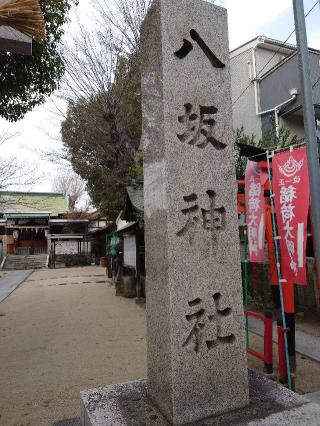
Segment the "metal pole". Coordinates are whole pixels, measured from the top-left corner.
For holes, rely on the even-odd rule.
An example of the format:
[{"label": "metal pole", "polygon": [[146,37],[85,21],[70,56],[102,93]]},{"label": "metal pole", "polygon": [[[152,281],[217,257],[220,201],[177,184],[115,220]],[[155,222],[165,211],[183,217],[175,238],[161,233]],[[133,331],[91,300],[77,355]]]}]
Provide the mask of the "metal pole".
[{"label": "metal pole", "polygon": [[302,99],[304,122],[308,160],[311,199],[312,217],[314,228],[313,238],[315,245],[315,259],[318,273],[320,273],[320,183],[320,177],[319,158],[315,120],[315,115],[312,88],[312,84],[310,78],[310,64],[304,10],[303,0],[293,0],[297,44],[299,60],[300,76],[302,92]]},{"label": "metal pole", "polygon": [[[248,309],[248,260],[247,239],[247,232],[246,217],[246,213],[245,215],[244,236],[244,289],[244,303],[245,311],[249,310]],[[245,320],[246,342],[246,347],[248,350],[249,346],[249,330],[248,315],[245,315]]]},{"label": "metal pole", "polygon": [[[275,256],[277,271],[278,282],[280,298],[280,310],[281,314],[282,326],[284,333],[285,359],[287,374],[288,386],[290,390],[292,389],[291,374],[290,362],[288,346],[288,338],[287,333],[286,318],[284,310],[283,283],[281,272],[280,257],[280,249],[278,239],[278,233],[277,229],[275,211],[274,194],[272,186],[271,168],[270,161],[274,154],[274,152],[270,153],[268,150],[266,153],[267,158],[269,187],[270,193],[270,197],[272,224],[274,240]],[[280,351],[280,343],[278,345]]]}]

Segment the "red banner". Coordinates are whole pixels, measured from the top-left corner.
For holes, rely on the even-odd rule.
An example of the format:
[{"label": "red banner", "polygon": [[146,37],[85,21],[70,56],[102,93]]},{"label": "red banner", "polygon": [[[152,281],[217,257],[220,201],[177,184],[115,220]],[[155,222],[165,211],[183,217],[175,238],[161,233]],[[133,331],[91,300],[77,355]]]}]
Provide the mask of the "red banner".
[{"label": "red banner", "polygon": [[306,257],[307,225],[310,193],[309,188],[309,181],[306,148],[302,147],[290,152],[283,152],[275,155],[272,162],[273,170],[273,189],[275,196],[275,210],[277,219],[278,231],[280,238],[281,274],[283,279],[290,283],[306,285]]},{"label": "red banner", "polygon": [[264,242],[265,244],[265,214],[264,191],[263,187],[266,177],[264,173],[262,173],[260,163],[248,160],[247,164],[245,182],[247,230],[248,238],[248,260],[251,262],[263,262],[265,259]]}]

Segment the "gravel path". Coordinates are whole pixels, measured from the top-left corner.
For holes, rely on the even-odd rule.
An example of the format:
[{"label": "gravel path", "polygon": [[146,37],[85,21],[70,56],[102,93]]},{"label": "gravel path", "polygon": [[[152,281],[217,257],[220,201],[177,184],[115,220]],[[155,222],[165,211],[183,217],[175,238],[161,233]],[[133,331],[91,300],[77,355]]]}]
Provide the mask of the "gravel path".
[{"label": "gravel path", "polygon": [[144,309],[136,305],[134,300],[115,297],[115,290],[106,284],[104,269],[97,267],[39,271],[34,273],[9,297],[0,306],[0,426],[35,426],[50,425],[63,419],[72,419],[79,416],[79,394],[81,390],[118,382],[132,380],[146,376],[145,317]]}]

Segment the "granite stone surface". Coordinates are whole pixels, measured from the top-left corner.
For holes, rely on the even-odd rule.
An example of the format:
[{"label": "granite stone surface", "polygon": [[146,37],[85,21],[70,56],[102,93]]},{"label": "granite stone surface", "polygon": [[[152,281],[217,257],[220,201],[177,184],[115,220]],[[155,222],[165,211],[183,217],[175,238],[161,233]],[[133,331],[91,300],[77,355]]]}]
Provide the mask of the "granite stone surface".
[{"label": "granite stone surface", "polygon": [[[280,385],[265,378],[253,372],[249,372],[250,398],[250,403],[247,407],[200,421],[188,424],[191,426],[281,426],[285,425],[296,426],[320,426],[320,405],[309,401],[305,398],[292,392]],[[82,419],[82,426],[169,426],[170,424],[150,403],[147,398],[146,380],[142,380],[123,384],[118,384],[81,393]]]},{"label": "granite stone surface", "polygon": [[70,419],[57,421],[53,423],[53,426],[81,426],[81,420],[78,416],[78,418],[74,418]]},{"label": "granite stone surface", "polygon": [[236,203],[236,183],[233,153],[233,140],[227,14],[226,10],[201,0],[155,0],[142,27],[141,37],[142,51],[142,87],[145,211],[147,320],[148,330],[148,397],[172,424],[181,425],[243,407],[248,404],[247,366],[246,362],[238,229]]}]

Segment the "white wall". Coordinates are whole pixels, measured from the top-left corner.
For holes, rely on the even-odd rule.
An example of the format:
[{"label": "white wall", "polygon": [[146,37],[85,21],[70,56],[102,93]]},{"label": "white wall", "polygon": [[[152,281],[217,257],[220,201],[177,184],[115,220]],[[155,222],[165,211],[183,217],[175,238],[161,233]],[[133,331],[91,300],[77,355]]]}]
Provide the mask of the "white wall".
[{"label": "white wall", "polygon": [[[261,118],[256,113],[255,94],[254,85],[250,79],[250,70],[249,61],[251,65],[253,75],[252,56],[252,47],[236,56],[231,57],[231,74],[232,96],[232,104],[241,95],[240,99],[233,105],[233,126],[234,130],[244,127],[245,134],[251,136],[252,134],[256,136],[257,142],[262,136]],[[256,64],[256,69],[257,75],[263,69],[262,73],[257,76],[261,76],[282,60],[283,55],[279,54],[274,55],[275,52],[261,47],[259,47],[255,50]],[[265,66],[271,58],[273,59]],[[243,94],[243,92],[248,86],[248,88]]]},{"label": "white wall", "polygon": [[[231,77],[232,99],[233,104],[240,95],[242,95],[233,107],[233,130],[240,129],[243,125],[245,134],[251,135],[254,134],[258,140],[261,138],[261,122],[260,118],[256,116],[254,85],[251,83],[249,71],[249,66],[248,62],[252,60],[252,51],[250,49],[231,59]],[[251,86],[243,93],[244,89],[249,85]]]},{"label": "white wall", "polygon": [[56,241],[56,246],[55,251],[56,255],[67,254],[78,254],[78,242],[76,241]]}]

